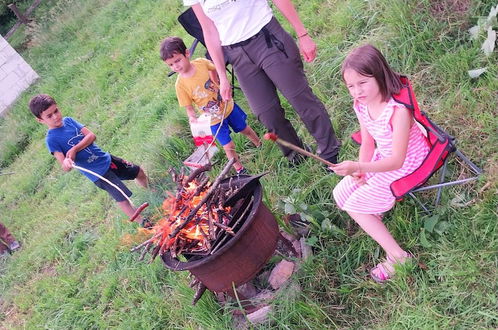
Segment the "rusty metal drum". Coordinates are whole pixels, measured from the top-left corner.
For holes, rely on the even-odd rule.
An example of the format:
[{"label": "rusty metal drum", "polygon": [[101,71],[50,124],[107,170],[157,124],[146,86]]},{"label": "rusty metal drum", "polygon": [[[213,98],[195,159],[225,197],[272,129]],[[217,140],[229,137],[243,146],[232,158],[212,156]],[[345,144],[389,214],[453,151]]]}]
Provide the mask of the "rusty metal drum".
[{"label": "rusty metal drum", "polygon": [[263,191],[261,183],[257,181],[252,190],[244,198],[252,198],[252,203],[249,214],[245,218],[239,229],[235,232],[235,236],[230,238],[224,245],[212,254],[196,260],[183,262],[166,253],[161,256],[166,267],[173,270],[188,270],[200,280],[209,290],[217,292],[226,292],[231,291],[232,287],[236,287],[253,279],[264,266],[273,254],[276,248],[279,235],[279,229],[276,219],[262,201],[262,195]]}]

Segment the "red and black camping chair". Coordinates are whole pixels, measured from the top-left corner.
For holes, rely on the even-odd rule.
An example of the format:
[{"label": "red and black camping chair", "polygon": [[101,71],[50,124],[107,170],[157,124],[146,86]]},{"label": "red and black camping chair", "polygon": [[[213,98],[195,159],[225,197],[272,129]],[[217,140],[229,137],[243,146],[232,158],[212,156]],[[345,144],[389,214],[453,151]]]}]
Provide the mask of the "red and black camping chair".
[{"label": "red and black camping chair", "polygon": [[[424,191],[432,189],[437,189],[437,193],[435,201],[435,207],[439,204],[441,198],[442,188],[460,184],[475,180],[481,175],[483,171],[471,161],[461,152],[457,149],[455,138],[447,133],[437,125],[431,121],[425,112],[421,111],[416,100],[412,87],[408,78],[403,76],[402,79],[403,87],[399,94],[393,95],[393,99],[397,102],[405,106],[412,111],[416,121],[423,130],[426,136],[426,140],[430,148],[428,155],[418,169],[408,175],[393,182],[390,187],[393,194],[399,202],[406,196],[411,196],[422,207],[425,212],[430,213],[429,209],[415,196],[416,192]],[[473,175],[466,178],[447,181],[447,166],[450,155],[453,155],[466,165],[467,165]],[[440,170],[439,182],[435,184],[425,185],[430,178]],[[359,131],[351,136],[354,142],[361,144],[361,135]]]}]

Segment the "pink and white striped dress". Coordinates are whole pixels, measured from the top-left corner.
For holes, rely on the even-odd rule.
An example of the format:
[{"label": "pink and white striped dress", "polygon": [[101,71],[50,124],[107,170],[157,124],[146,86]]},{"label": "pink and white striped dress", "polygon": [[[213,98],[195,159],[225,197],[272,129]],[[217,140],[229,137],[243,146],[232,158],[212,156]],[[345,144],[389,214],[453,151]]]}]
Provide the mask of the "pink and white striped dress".
[{"label": "pink and white striped dress", "polygon": [[[411,173],[418,168],[428,153],[429,147],[421,130],[415,123],[410,129],[409,140],[406,157],[402,167],[396,170],[385,172],[369,172],[365,173],[366,184],[362,185],[356,184],[351,176],[344,177],[334,189],[333,194],[335,201],[340,209],[353,212],[367,214],[379,214],[388,211],[394,206],[395,198],[390,189],[390,184],[394,181]],[[398,107],[405,107],[398,103],[391,98],[382,113],[376,120],[372,120],[368,112],[367,106],[357,103],[353,106],[360,121],[363,122],[370,134],[376,142],[376,148],[372,157],[372,161],[390,157],[392,153],[393,132],[390,122],[393,113]]]}]

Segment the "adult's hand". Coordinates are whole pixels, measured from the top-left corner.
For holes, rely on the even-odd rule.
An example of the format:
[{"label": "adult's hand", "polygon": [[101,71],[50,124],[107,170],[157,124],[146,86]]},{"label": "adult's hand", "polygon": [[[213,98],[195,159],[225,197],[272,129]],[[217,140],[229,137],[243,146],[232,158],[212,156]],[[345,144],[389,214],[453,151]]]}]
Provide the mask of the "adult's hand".
[{"label": "adult's hand", "polygon": [[232,89],[231,85],[227,79],[220,79],[220,94],[223,100],[225,101],[229,101],[232,97]]},{"label": "adult's hand", "polygon": [[306,62],[312,62],[316,57],[316,45],[312,38],[308,35],[306,33],[306,35],[299,38],[298,37],[300,51],[303,57]]}]

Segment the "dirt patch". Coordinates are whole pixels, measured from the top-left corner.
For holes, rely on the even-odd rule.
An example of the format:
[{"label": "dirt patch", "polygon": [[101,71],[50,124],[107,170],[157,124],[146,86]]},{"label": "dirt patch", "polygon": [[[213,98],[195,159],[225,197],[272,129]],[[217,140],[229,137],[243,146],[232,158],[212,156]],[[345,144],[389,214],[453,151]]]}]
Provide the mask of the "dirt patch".
[{"label": "dirt patch", "polygon": [[0,330],[6,330],[16,328],[24,328],[24,324],[26,319],[26,315],[20,312],[18,308],[13,304],[6,306],[5,307],[3,303],[0,307],[0,319],[1,323],[0,326]]},{"label": "dirt patch", "polygon": [[471,0],[444,0],[440,1],[430,0],[430,12],[432,16],[438,20],[442,21],[455,22],[467,21],[469,15],[469,11],[471,3]]}]

